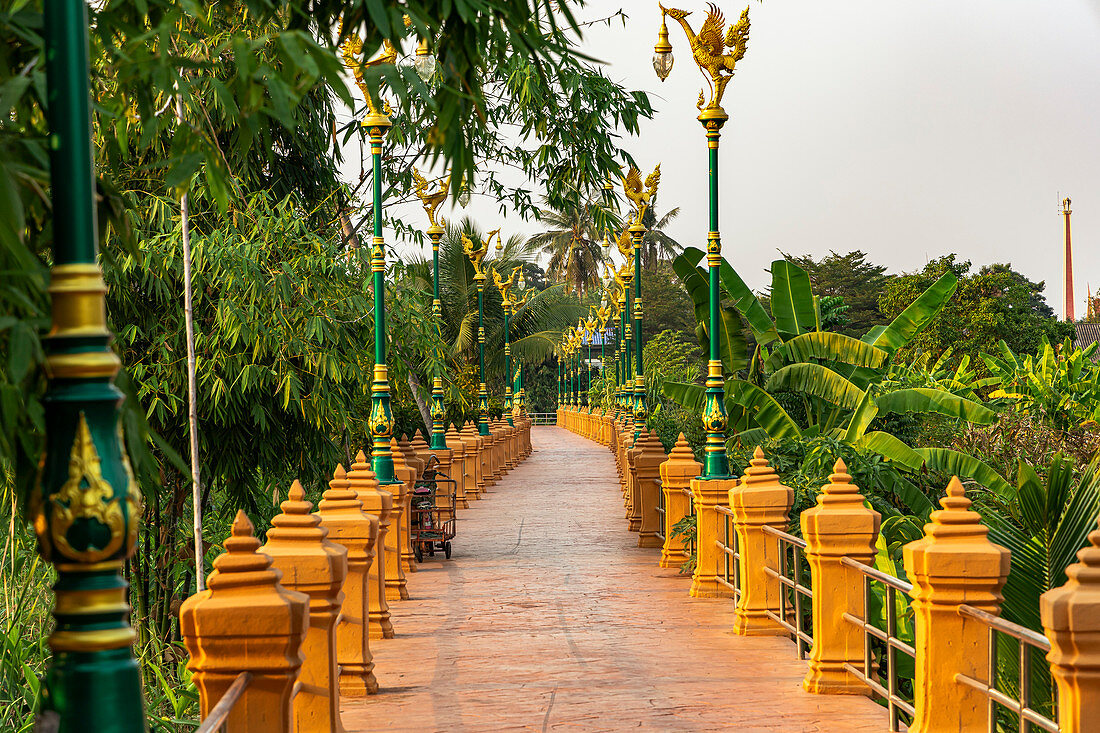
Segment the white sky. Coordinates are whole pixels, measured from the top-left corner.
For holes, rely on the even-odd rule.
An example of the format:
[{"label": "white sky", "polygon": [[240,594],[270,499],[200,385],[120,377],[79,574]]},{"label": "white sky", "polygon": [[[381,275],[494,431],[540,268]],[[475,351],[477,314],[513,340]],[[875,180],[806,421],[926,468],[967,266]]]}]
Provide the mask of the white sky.
[{"label": "white sky", "polygon": [[[731,117],[724,130],[720,156],[722,252],[755,290],[768,286],[766,269],[781,249],[796,254],[861,249],[894,272],[918,270],[929,259],[951,251],[977,265],[1008,261],[1030,278],[1047,281],[1047,300],[1062,313],[1062,220],[1058,213],[1059,194],[1072,196],[1077,315],[1083,315],[1086,284],[1100,290],[1100,83],[1100,0],[769,0],[751,3],[752,30],[748,50],[726,92],[723,105]],[[650,91],[656,114],[626,146],[646,172],[661,162],[660,210],[682,207],[669,232],[683,244],[704,248],[707,225],[706,144],[694,104],[704,83],[678,24],[668,27],[677,62],[667,82],[659,83],[650,64],[660,18],[655,0],[628,3],[592,0],[581,19],[600,18],[623,7],[630,21],[588,29],[581,49],[607,63],[606,73],[628,88]],[[477,196],[467,211],[487,230],[503,224],[505,234],[539,232],[539,223],[499,216],[496,203]],[[705,2],[678,0],[696,31],[705,15]],[[359,147],[355,143],[346,168],[349,181],[358,179]],[[719,1],[728,21],[736,18],[745,4]]]}]

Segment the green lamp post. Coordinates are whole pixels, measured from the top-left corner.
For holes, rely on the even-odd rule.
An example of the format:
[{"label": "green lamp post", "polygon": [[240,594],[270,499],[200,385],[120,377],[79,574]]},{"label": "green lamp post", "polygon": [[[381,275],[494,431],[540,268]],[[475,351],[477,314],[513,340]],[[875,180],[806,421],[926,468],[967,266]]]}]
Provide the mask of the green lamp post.
[{"label": "green lamp post", "polygon": [[727,30],[721,12],[713,4],[703,25],[712,29],[707,37],[715,40],[716,48],[702,49],[703,41],[692,31],[686,20],[687,11],[667,8],[658,3],[663,18],[653,59],[655,72],[662,81],[668,77],[673,65],[672,50],[664,17],[670,17],[682,26],[692,46],[693,56],[707,80],[712,95],[704,108],[704,95],[700,93],[698,119],[706,131],[709,155],[709,185],[710,225],[708,234],[707,257],[709,272],[709,358],[706,396],[702,419],[707,435],[703,474],[704,478],[724,478],[729,476],[729,463],[725,445],[728,422],[724,401],[722,363],[718,357],[719,303],[719,270],[722,260],[719,227],[718,176],[718,153],[721,130],[729,117],[720,105],[725,88],[734,73],[736,63],[742,59],[746,51],[750,27],[748,7],[743,11],[738,21]]},{"label": "green lamp post", "polygon": [[505,406],[506,418],[510,426],[514,424],[512,412],[514,395],[512,376],[511,347],[510,329],[513,307],[526,301],[519,302],[512,298],[511,291],[516,285],[522,271],[522,266],[516,266],[507,278],[502,278],[495,268],[492,271],[494,283],[501,295],[505,319],[505,367],[506,371],[505,390]]},{"label": "green lamp post", "polygon": [[50,168],[54,242],[50,284],[52,327],[45,341],[49,386],[44,400],[46,449],[29,507],[42,556],[57,568],[54,609],[55,627],[48,640],[52,653],[43,685],[43,724],[63,733],[90,731],[117,733],[146,730],[138,666],[130,650],[136,635],[130,625],[127,586],[121,575],[124,560],[135,551],[143,502],[123,448],[119,414],[122,395],[113,384],[121,362],[109,346],[113,336],[107,326],[104,282],[97,263],[98,245],[92,148],[87,6],[83,0],[44,0]]},{"label": "green lamp post", "polygon": [[[425,178],[414,167],[413,172],[417,196],[421,201],[429,220],[430,225],[427,232],[432,245],[433,257],[433,301],[432,310],[437,332],[441,337],[442,315],[440,294],[439,257],[440,242],[445,232],[445,223],[441,218],[437,221],[436,216],[439,206],[448,198],[449,176],[445,175],[436,180],[434,190]],[[433,383],[430,412],[432,420],[432,428],[430,446],[431,450],[443,450],[447,449],[445,434],[445,411],[443,399],[443,386],[442,375],[438,374],[433,377]]]},{"label": "green lamp post", "polygon": [[489,436],[488,417],[489,413],[488,394],[485,376],[484,356],[486,335],[484,325],[484,297],[485,285],[487,278],[484,270],[483,259],[494,236],[500,238],[500,229],[490,232],[486,240],[480,241],[477,246],[463,233],[462,238],[465,253],[474,267],[475,273],[474,279],[477,287],[478,299],[478,336],[479,358],[479,390],[478,431],[480,436]]},{"label": "green lamp post", "polygon": [[647,416],[646,393],[643,358],[643,304],[641,288],[642,256],[642,241],[645,231],[642,221],[645,213],[657,191],[660,179],[660,167],[659,163],[643,183],[639,169],[631,167],[623,180],[625,194],[634,206],[634,219],[628,230],[630,235],[634,269],[635,296],[634,305],[635,375],[633,389],[633,408],[635,439],[639,437],[645,426]]}]

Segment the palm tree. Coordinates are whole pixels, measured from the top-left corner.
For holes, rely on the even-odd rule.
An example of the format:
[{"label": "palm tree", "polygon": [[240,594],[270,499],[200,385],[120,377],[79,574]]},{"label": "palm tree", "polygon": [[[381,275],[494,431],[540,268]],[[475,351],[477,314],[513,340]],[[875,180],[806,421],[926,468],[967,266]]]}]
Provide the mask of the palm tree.
[{"label": "palm tree", "polygon": [[666,261],[670,262],[683,251],[684,247],[664,231],[668,224],[680,214],[680,207],[673,208],[658,219],[656,212],[656,198],[653,203],[645,212],[642,222],[646,229],[642,242],[642,259],[643,267],[650,270],[655,270],[658,261]]},{"label": "palm tree", "polygon": [[596,198],[590,196],[582,203],[578,203],[565,210],[542,210],[537,217],[551,228],[533,236],[527,242],[528,247],[537,248],[550,256],[547,271],[551,277],[565,284],[566,289],[580,295],[586,290],[599,288],[602,266],[608,257],[601,245],[602,232],[597,223],[599,204]]}]

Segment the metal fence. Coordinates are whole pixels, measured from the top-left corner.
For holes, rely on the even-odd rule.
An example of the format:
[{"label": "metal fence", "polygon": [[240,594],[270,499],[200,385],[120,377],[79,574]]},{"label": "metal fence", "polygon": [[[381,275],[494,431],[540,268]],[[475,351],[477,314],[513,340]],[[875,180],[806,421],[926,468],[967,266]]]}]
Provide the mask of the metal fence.
[{"label": "metal fence", "polygon": [[550,413],[528,413],[528,415],[532,421],[532,425],[557,425],[557,415],[555,411]]},{"label": "metal fence", "polygon": [[[915,658],[915,649],[898,637],[897,604],[897,593],[910,594],[913,585],[850,558],[841,558],[842,565],[858,570],[864,577],[864,607],[863,618],[845,612],[844,619],[860,628],[864,635],[864,658],[861,667],[845,663],[844,668],[866,685],[886,702],[891,733],[899,732],[901,723],[910,723],[915,712],[911,694],[902,692],[898,675],[896,653],[901,652]],[[882,630],[875,625],[870,617],[874,595],[872,582],[884,585],[885,602],[881,604],[886,620],[886,631]],[[876,650],[885,658],[876,659]],[[906,680],[910,688],[912,680]]]},{"label": "metal fence", "polygon": [[777,538],[779,548],[778,571],[765,565],[763,571],[783,586],[780,595],[780,610],[778,614],[769,609],[766,615],[789,632],[796,644],[799,657],[804,659],[813,645],[813,639],[807,628],[813,629],[810,620],[813,599],[812,590],[809,584],[809,569],[804,560],[805,540],[767,525],[762,527],[763,533]]},{"label": "metal fence", "polygon": [[[687,488],[681,488],[680,492],[688,497],[688,506],[689,508],[687,516],[694,518],[696,515],[694,500],[691,490]],[[696,549],[697,535],[697,531],[688,535],[688,557],[697,557]]]},{"label": "metal fence", "polygon": [[[1052,733],[1058,733],[1059,727],[1057,723],[1031,707],[1032,671],[1032,656],[1036,651],[1045,654],[1051,651],[1050,641],[1043,635],[968,605],[962,605],[959,609],[960,614],[977,620],[988,627],[989,636],[988,683],[962,674],[956,674],[955,681],[981,691],[988,699],[988,732],[995,733],[999,728],[1000,706],[1013,714],[1019,733],[1031,733],[1034,725]],[[1016,696],[1012,697],[997,689],[995,679],[998,667],[998,634],[1003,634],[1016,640],[1018,645],[1018,675]]]},{"label": "metal fence", "polygon": [[727,507],[718,505],[716,510],[723,520],[723,539],[714,541],[720,552],[720,566],[717,573],[717,582],[732,591],[735,602],[740,601],[741,589],[739,564],[740,556],[737,536],[734,525],[733,512]]},{"label": "metal fence", "polygon": [[656,510],[659,516],[657,535],[664,545],[666,539],[666,515],[667,517],[665,496],[663,490],[663,481],[658,478],[653,480],[657,487],[657,501]]}]

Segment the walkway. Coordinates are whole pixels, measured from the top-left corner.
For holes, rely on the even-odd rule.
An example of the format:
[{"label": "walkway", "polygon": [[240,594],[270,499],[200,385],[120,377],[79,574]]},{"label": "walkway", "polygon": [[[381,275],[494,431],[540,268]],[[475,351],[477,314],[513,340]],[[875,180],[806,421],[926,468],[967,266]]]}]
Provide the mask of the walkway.
[{"label": "walkway", "polygon": [[814,696],[799,689],[806,668],[786,638],[745,638],[732,635],[732,601],[689,599],[689,580],[657,566],[657,550],[636,548],[637,534],[628,532],[613,460],[607,449],[554,426],[533,428],[534,454],[471,508],[462,512],[452,560],[428,559],[408,580],[413,600],[390,603],[397,639],[371,642],[382,692],[366,701],[346,701],[343,718],[348,731],[646,730],[659,731],[809,731],[855,733],[886,730],[885,711],[865,698]]}]

